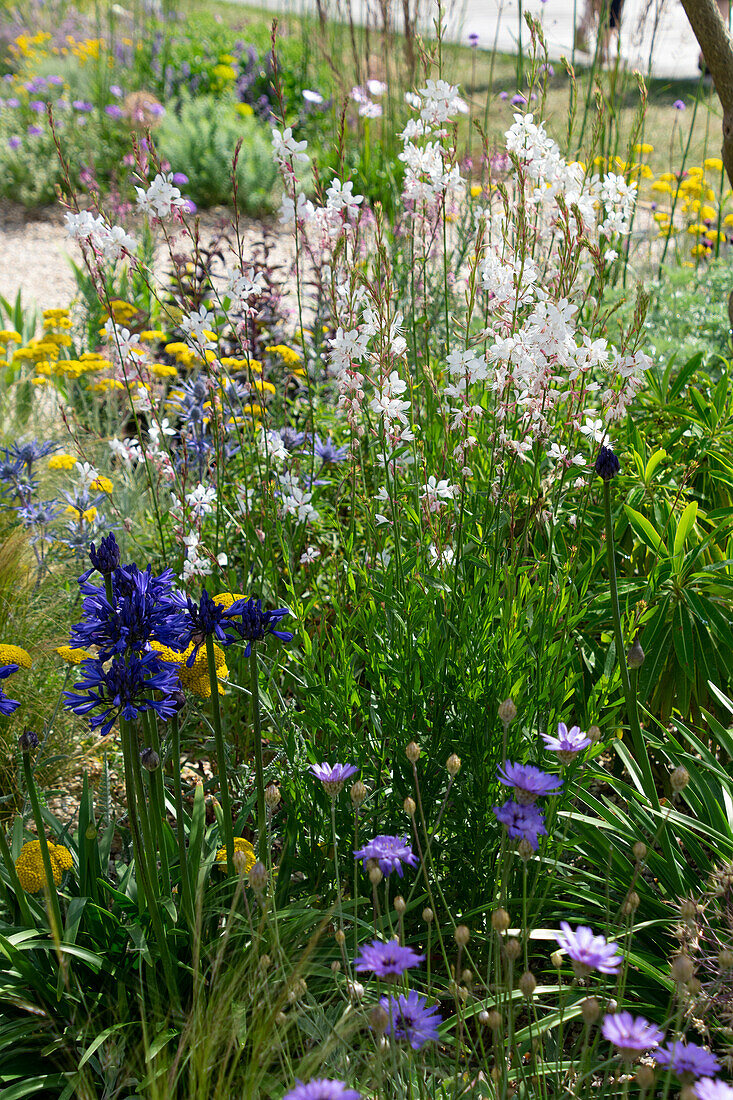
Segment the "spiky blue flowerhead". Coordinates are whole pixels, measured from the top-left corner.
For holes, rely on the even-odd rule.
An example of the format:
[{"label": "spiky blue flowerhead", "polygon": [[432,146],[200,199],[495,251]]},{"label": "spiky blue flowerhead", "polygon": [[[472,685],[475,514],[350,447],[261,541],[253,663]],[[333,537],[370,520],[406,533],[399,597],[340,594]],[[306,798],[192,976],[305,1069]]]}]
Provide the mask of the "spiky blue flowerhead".
[{"label": "spiky blue flowerhead", "polygon": [[419,1050],[430,1041],[435,1040],[438,1036],[438,1028],[441,1018],[435,1006],[429,1004],[426,998],[413,990],[406,994],[381,997],[380,1004],[387,1014],[390,1021],[384,1033],[398,1041],[407,1041],[414,1050]]},{"label": "spiky blue flowerhead", "polygon": [[[90,715],[90,728],[100,728],[101,735],[105,736],[120,717],[130,721],[143,712],[151,710],[165,719],[176,713],[175,695],[179,687],[179,678],[175,666],[161,661],[155,653],[149,652],[142,656],[115,657],[109,662],[94,658],[81,664],[82,679],[74,685],[75,691],[63,691],[66,708],[80,715]],[[159,693],[163,699],[156,698]]]},{"label": "spiky blue flowerhead", "polygon": [[368,860],[375,860],[384,875],[389,875],[394,869],[399,877],[403,877],[403,864],[414,868],[417,864],[417,858],[411,849],[407,836],[399,836],[379,835],[358,851],[354,851],[355,859],[362,859],[365,868]]},{"label": "spiky blue flowerhead", "polygon": [[370,944],[363,945],[355,959],[354,965],[356,971],[372,971],[377,977],[388,978],[397,978],[409,968],[417,966],[425,959],[425,955],[419,955],[409,947],[403,946],[395,941],[385,943],[376,939]]},{"label": "spiky blue flowerhead", "polygon": [[266,635],[270,634],[286,642],[291,641],[294,635],[290,631],[278,629],[279,622],[286,616],[291,614],[290,610],[286,607],[263,611],[261,600],[252,597],[244,603],[238,620],[233,623],[234,629],[246,643],[244,655],[249,656],[251,652],[251,646],[253,642],[261,641]]},{"label": "spiky blue flowerhead", "polygon": [[315,453],[321,460],[325,464],[336,464],[342,462],[347,456],[349,450],[347,446],[336,446],[329,435],[325,440],[321,440],[318,434],[313,435],[313,448]]}]

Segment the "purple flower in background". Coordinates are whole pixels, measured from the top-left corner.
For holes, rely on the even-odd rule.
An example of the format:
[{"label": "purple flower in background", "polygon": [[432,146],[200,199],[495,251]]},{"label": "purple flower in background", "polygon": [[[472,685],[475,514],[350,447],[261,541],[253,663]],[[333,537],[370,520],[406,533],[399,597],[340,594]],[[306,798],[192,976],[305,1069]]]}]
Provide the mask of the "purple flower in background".
[{"label": "purple flower in background", "polygon": [[118,85],[114,84],[110,85],[109,92],[117,98],[122,97],[123,93],[122,88]]},{"label": "purple flower in background", "polygon": [[419,955],[410,948],[401,945],[395,941],[385,943],[375,939],[371,944],[363,945],[354,963],[356,971],[372,971],[377,977],[388,978],[396,978],[403,974],[407,969],[418,965],[425,959],[425,955]]},{"label": "purple flower in background", "polygon": [[717,1081],[710,1078],[704,1078],[695,1084],[694,1095],[700,1100],[733,1100],[733,1087],[721,1081]]},{"label": "purple flower in background", "polygon": [[545,63],[540,66],[538,71],[541,73],[545,73],[549,76],[554,76],[555,72],[554,67],[549,63]]},{"label": "purple flower in background", "polygon": [[189,182],[189,177],[185,173],[181,172],[173,173],[171,182],[175,185],[179,187],[185,185]]},{"label": "purple flower in background", "polygon": [[156,117],[160,117],[166,113],[165,107],[161,104],[157,103],[149,104],[148,109],[151,114]]},{"label": "purple flower in background", "polygon": [[509,97],[509,93],[506,91],[501,91],[499,94],[499,98],[502,100],[507,100]]},{"label": "purple flower in background", "polygon": [[540,835],[547,835],[542,810],[535,804],[521,805],[512,799],[500,806],[494,806],[493,811],[499,821],[507,827],[508,836],[512,839],[526,840],[535,852],[538,848]]},{"label": "purple flower in background", "polygon": [[525,96],[520,93],[516,93],[511,99],[511,104],[515,106],[525,106],[527,103]]},{"label": "purple flower in background", "polygon": [[628,1061],[634,1061],[641,1053],[658,1047],[664,1036],[662,1031],[641,1016],[635,1017],[628,1011],[623,1011],[618,1013],[605,1016],[602,1025],[602,1032],[604,1037],[618,1048],[619,1056]]},{"label": "purple flower in background", "polygon": [[105,113],[110,117],[117,119],[123,118],[124,113],[120,107],[116,104],[107,104],[104,109]]},{"label": "purple flower in background", "polygon": [[561,932],[556,933],[555,938],[560,947],[564,949],[570,958],[574,974],[579,978],[587,976],[594,970],[615,976],[622,961],[616,944],[609,944],[603,936],[594,934],[588,926],[578,926],[574,932],[568,923],[564,921],[561,924]]},{"label": "purple flower in background", "polygon": [[93,106],[91,102],[80,100],[72,100],[72,105],[75,110],[79,112],[90,112],[93,110]]},{"label": "purple flower in background", "polygon": [[9,108],[17,108],[21,105],[19,99],[15,97],[12,97],[4,101],[6,106]]},{"label": "purple flower in background", "polygon": [[313,1079],[306,1084],[298,1081],[295,1088],[286,1094],[283,1100],[360,1100],[360,1093],[347,1087],[343,1082],[335,1080],[319,1079]]},{"label": "purple flower in background", "polygon": [[468,41],[471,47],[477,47],[479,40],[479,34],[476,32],[471,32],[468,36]]},{"label": "purple flower in background", "polygon": [[671,1067],[676,1076],[682,1078],[685,1083],[690,1083],[697,1078],[708,1077],[720,1071],[720,1064],[716,1056],[706,1049],[694,1043],[684,1043],[680,1041],[673,1041],[655,1051],[654,1057],[659,1065]]},{"label": "purple flower in background", "polygon": [[557,737],[545,733],[541,734],[547,749],[556,753],[561,763],[565,764],[571,762],[580,751],[592,743],[583,731],[576,725],[568,729],[565,723],[561,722],[558,725],[558,733]]},{"label": "purple flower in background", "polygon": [[563,785],[563,781],[557,776],[551,775],[532,765],[519,765],[507,760],[503,766],[497,769],[497,773],[499,780],[503,785],[514,788],[516,801],[521,805],[528,805],[535,802],[538,797],[556,793]]},{"label": "purple flower in background", "polygon": [[37,136],[43,134],[43,130],[40,126],[32,125],[27,128],[27,133],[32,136]]},{"label": "purple flower in background", "polygon": [[190,198],[185,198],[182,204],[181,209],[190,215],[194,215],[197,211],[197,207],[195,203]]},{"label": "purple flower in background", "polygon": [[58,87],[63,85],[63,78],[56,74],[54,74],[47,77],[47,84]]},{"label": "purple flower in background", "polygon": [[321,460],[324,464],[331,463],[338,463],[342,461],[347,457],[349,450],[347,446],[338,447],[333,442],[330,436],[323,440],[316,433],[313,438],[313,446],[315,453]]},{"label": "purple flower in background", "polygon": [[34,100],[29,102],[30,109],[36,113],[43,113],[46,109],[46,105],[45,101],[39,100]]},{"label": "purple flower in background", "polygon": [[683,100],[677,99],[672,105],[674,109],[678,111],[682,111],[686,110],[686,105]]},{"label": "purple flower in background", "polygon": [[22,144],[22,140],[19,136],[15,135],[11,135],[8,139],[7,143],[9,148],[14,149],[18,148]]},{"label": "purple flower in background", "polygon": [[359,769],[351,764],[336,764],[332,766],[324,762],[319,765],[311,765],[309,769],[314,776],[322,782],[325,792],[332,798],[336,798],[343,788],[345,781],[357,773]]},{"label": "purple flower in background", "polygon": [[384,1033],[399,1041],[406,1040],[414,1050],[419,1050],[428,1042],[438,1038],[438,1028],[441,1018],[435,1006],[429,1005],[426,998],[412,990],[407,994],[401,994],[397,996],[385,996],[380,999],[380,1004],[387,1014],[390,1021]]},{"label": "purple flower in background", "polygon": [[414,868],[417,864],[417,858],[412,851],[407,837],[379,835],[358,851],[354,851],[355,859],[362,859],[365,867],[368,860],[375,860],[379,866],[384,875],[389,875],[394,869],[399,877],[403,877],[403,863]]}]

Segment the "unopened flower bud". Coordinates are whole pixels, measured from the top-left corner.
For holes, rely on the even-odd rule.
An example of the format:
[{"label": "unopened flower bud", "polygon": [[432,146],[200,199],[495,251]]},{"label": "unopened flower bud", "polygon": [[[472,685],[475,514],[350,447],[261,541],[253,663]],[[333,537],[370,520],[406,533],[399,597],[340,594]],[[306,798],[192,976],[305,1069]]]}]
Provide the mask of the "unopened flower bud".
[{"label": "unopened flower bud", "polygon": [[149,772],[153,772],[159,768],[160,764],[160,758],[157,752],[151,747],[145,747],[140,753],[140,761],[142,766]]},{"label": "unopened flower bud", "polygon": [[365,987],[359,982],[348,983],[348,992],[351,997],[356,1000],[360,1000],[363,998],[365,991]]},{"label": "unopened flower bud", "polygon": [[271,962],[271,957],[267,954],[263,954],[260,958],[258,964],[261,970],[265,971],[270,968]]},{"label": "unopened flower bud", "polygon": [[37,734],[32,730],[27,730],[18,738],[18,746],[21,752],[26,753],[38,747],[39,741]]},{"label": "unopened flower bud", "polygon": [[416,763],[420,756],[420,747],[415,741],[411,741],[407,746],[405,751],[408,759],[412,764]]},{"label": "unopened flower bud", "polygon": [[719,967],[723,970],[729,970],[733,968],[733,951],[728,948],[723,948],[718,955],[718,961]]},{"label": "unopened flower bud", "polygon": [[281,1026],[285,1025],[287,1021],[287,1017],[285,1013],[279,1010],[275,1017],[275,1022]]},{"label": "unopened flower bud", "polygon": [[526,863],[532,856],[534,849],[530,841],[526,838],[522,838],[517,845],[517,852],[521,859]]},{"label": "unopened flower bud", "polygon": [[333,960],[331,964],[331,969],[333,973],[338,973],[341,969],[341,962],[338,960]]},{"label": "unopened flower bud", "polygon": [[553,966],[558,969],[561,969],[563,965],[563,957],[560,951],[554,951],[550,957],[550,960]]},{"label": "unopened flower bud", "polygon": [[404,799],[403,808],[406,815],[410,817],[414,817],[416,810],[416,802],[409,796]]},{"label": "unopened flower bud", "polygon": [[381,882],[384,876],[378,865],[370,869],[369,876],[370,883],[374,886],[378,886]]},{"label": "unopened flower bud", "polygon": [[269,784],[265,791],[265,802],[267,807],[272,811],[276,809],[280,802],[281,798],[281,793],[279,787],[274,784]]},{"label": "unopened flower bud", "polygon": [[636,891],[630,891],[625,900],[622,907],[622,912],[626,915],[630,915],[637,911],[640,904],[640,897]]},{"label": "unopened flower bud", "polygon": [[350,797],[354,806],[358,807],[362,805],[367,796],[367,790],[363,782],[357,781],[350,787]]},{"label": "unopened flower bud", "polygon": [[380,1034],[385,1032],[389,1024],[389,1016],[385,1008],[380,1004],[375,1004],[369,1012],[369,1022],[371,1029]]},{"label": "unopened flower bud", "polygon": [[508,698],[498,705],[498,716],[500,720],[505,727],[511,724],[517,718],[517,710],[512,698]]},{"label": "unopened flower bud", "polygon": [[613,477],[617,475],[620,469],[620,463],[618,458],[610,447],[601,446],[594,466],[596,474],[605,482],[609,482]]},{"label": "unopened flower bud", "polygon": [[395,910],[399,916],[402,916],[406,910],[406,904],[405,899],[401,895],[397,895],[394,899],[393,905]]},{"label": "unopened flower bud", "polygon": [[677,982],[686,982],[690,980],[694,973],[694,965],[691,959],[686,955],[677,955],[671,962],[670,967],[672,975]]},{"label": "unopened flower bud", "polygon": [[694,1085],[688,1084],[684,1085],[680,1093],[680,1100],[698,1100],[698,1093]]},{"label": "unopened flower bud", "polygon": [[345,934],[343,930],[338,928],[334,934],[334,938],[339,945],[343,945],[346,939]]},{"label": "unopened flower bud", "polygon": [[599,1001],[594,997],[587,997],[581,1003],[581,1014],[586,1024],[591,1024],[596,1022],[600,1015],[601,1009]]},{"label": "unopened flower bud", "polygon": [[472,982],[473,978],[473,972],[469,969],[463,969],[461,976],[461,981],[468,985]]},{"label": "unopened flower bud", "polygon": [[491,924],[494,931],[501,933],[505,932],[510,926],[510,916],[506,910],[502,908],[500,908],[492,912],[491,919]]},{"label": "unopened flower bud", "polygon": [[515,961],[519,956],[521,952],[521,946],[519,940],[515,938],[510,938],[506,943],[504,947],[505,954],[510,961]]},{"label": "unopened flower bud", "polygon": [[459,924],[454,931],[454,938],[459,947],[465,947],[469,941],[470,937],[470,932],[468,928],[465,924]]},{"label": "unopened flower bud", "polygon": [[639,862],[643,861],[646,857],[648,851],[647,846],[642,842],[640,841],[635,843],[632,849],[633,854],[636,861]]},{"label": "unopened flower bud", "polygon": [[247,865],[247,852],[240,850],[235,850],[232,856],[232,865],[238,874],[242,874],[245,872]]},{"label": "unopened flower bud", "polygon": [[427,907],[422,910],[422,917],[426,924],[430,925],[434,919],[434,914],[432,908]]},{"label": "unopened flower bud", "polygon": [[591,742],[596,743],[601,740],[602,735],[601,731],[597,724],[592,724],[587,731],[587,735]]},{"label": "unopened flower bud", "polygon": [[626,659],[628,668],[633,669],[638,669],[643,665],[645,658],[644,652],[638,640],[635,640],[631,647],[627,650]]},{"label": "unopened flower bud", "polygon": [[250,869],[248,878],[250,885],[255,892],[259,894],[263,892],[267,884],[267,870],[263,863],[256,861]]},{"label": "unopened flower bud", "polygon": [[689,783],[690,779],[689,773],[684,766],[679,766],[673,770],[670,776],[670,781],[673,792],[677,794],[684,790]]},{"label": "unopened flower bud", "polygon": [[492,1031],[498,1031],[502,1025],[502,1018],[500,1013],[495,1009],[487,1012],[486,1015],[487,1017],[486,1024]]},{"label": "unopened flower bud", "polygon": [[637,1067],[636,1076],[637,1083],[642,1090],[648,1090],[653,1087],[655,1079],[654,1071],[652,1067],[647,1065],[641,1065]]},{"label": "unopened flower bud", "polygon": [[537,984],[536,980],[531,971],[527,970],[521,976],[518,983],[521,994],[528,998],[534,994]]},{"label": "unopened flower bud", "polygon": [[702,984],[695,976],[689,980],[686,987],[689,994],[694,997],[698,996],[702,991]]},{"label": "unopened flower bud", "polygon": [[446,763],[446,768],[451,777],[455,777],[459,773],[461,766],[461,759],[456,754],[452,754],[448,759]]}]

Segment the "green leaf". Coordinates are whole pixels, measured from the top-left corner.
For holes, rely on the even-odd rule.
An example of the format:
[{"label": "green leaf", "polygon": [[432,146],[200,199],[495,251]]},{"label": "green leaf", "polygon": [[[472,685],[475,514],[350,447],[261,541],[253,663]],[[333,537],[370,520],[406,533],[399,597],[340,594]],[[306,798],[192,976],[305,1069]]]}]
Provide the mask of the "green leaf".
[{"label": "green leaf", "polygon": [[673,555],[676,558],[681,557],[686,540],[696,520],[697,516],[698,506],[696,501],[692,501],[685,508],[679,520],[674,540]]},{"label": "green leaf", "polygon": [[644,470],[643,479],[645,483],[649,483],[654,472],[661,461],[667,457],[667,452],[662,448],[661,448],[654,452],[648,461]]},{"label": "green leaf", "polygon": [[668,554],[667,548],[660,535],[650,521],[639,512],[632,508],[628,505],[624,503],[624,510],[634,531],[641,540],[652,550],[657,554],[661,548],[665,556]]}]

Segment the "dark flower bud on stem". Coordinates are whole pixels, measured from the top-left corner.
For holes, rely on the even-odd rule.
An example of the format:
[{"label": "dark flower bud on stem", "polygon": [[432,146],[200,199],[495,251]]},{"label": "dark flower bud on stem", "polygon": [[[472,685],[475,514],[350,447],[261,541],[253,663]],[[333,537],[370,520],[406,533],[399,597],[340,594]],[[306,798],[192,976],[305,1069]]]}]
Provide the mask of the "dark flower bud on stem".
[{"label": "dark flower bud on stem", "polygon": [[610,481],[620,470],[620,464],[619,460],[611,448],[602,446],[597,457],[594,468],[597,475],[606,482]]},{"label": "dark flower bud on stem", "polygon": [[157,770],[160,765],[160,758],[157,752],[151,747],[145,747],[140,753],[140,762],[145,769],[150,772]]},{"label": "dark flower bud on stem", "polygon": [[89,556],[92,567],[103,575],[111,575],[120,564],[120,551],[113,533],[111,533],[102,539],[97,550],[93,542],[90,547]]},{"label": "dark flower bud on stem", "polygon": [[19,738],[18,745],[22,753],[29,752],[38,747],[39,741],[37,734],[32,730],[26,730]]}]

